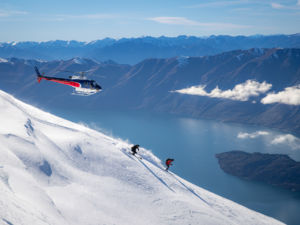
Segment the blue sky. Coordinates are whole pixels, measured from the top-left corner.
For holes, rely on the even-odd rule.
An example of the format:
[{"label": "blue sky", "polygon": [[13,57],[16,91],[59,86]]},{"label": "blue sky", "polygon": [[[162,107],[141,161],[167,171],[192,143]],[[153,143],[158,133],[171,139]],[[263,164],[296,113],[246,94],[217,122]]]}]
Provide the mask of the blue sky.
[{"label": "blue sky", "polygon": [[300,33],[300,0],[192,0],[151,0],[147,1],[141,0],[81,0],[50,0],[0,0],[0,41],[30,41],[69,40],[90,41],[110,37],[114,38],[150,36],[172,36],[185,35],[204,36],[225,34],[226,35],[285,34]]}]

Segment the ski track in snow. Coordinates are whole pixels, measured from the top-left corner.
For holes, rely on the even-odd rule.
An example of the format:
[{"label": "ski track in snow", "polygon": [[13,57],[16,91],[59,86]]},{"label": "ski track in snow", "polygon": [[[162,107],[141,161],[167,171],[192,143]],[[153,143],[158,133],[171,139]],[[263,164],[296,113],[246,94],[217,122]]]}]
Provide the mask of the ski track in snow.
[{"label": "ski track in snow", "polygon": [[194,185],[171,172],[167,172],[159,159],[146,149],[140,148],[137,158],[130,153],[131,144],[121,140],[117,140],[84,126],[70,122],[23,103],[4,92],[0,91],[0,141],[1,145],[0,156],[0,224],[9,225],[87,225],[113,224],[136,225],[168,224],[172,225],[199,224],[259,224],[282,224],[281,222],[246,208]]}]

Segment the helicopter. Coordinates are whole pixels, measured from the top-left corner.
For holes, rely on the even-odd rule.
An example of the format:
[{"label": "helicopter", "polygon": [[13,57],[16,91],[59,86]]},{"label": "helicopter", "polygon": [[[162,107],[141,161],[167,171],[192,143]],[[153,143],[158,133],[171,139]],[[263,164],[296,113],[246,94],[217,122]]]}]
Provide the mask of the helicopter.
[{"label": "helicopter", "polygon": [[69,79],[64,78],[52,77],[44,76],[44,72],[43,74],[41,74],[36,66],[34,68],[36,72],[37,76],[37,80],[39,84],[40,83],[42,79],[67,85],[68,85],[74,88],[74,92],[71,94],[76,95],[87,96],[92,95],[98,93],[102,89],[101,87],[96,81],[92,80],[88,80],[84,75],[85,71],[80,72],[76,72],[80,74],[79,75],[75,75],[69,76]]}]

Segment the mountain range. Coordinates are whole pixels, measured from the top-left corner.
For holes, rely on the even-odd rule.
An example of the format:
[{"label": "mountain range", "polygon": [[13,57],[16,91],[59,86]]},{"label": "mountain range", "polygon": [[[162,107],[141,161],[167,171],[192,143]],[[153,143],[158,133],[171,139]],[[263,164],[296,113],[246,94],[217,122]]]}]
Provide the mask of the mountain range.
[{"label": "mountain range", "polygon": [[[300,49],[265,49],[255,48],[255,49],[231,51],[211,56],[195,57],[176,57],[164,59],[146,59],[134,65],[120,64],[110,61],[102,62],[85,58],[75,58],[67,60],[61,60],[47,61],[10,58],[0,60],[0,88],[23,100],[48,109],[55,107],[63,107],[76,110],[79,106],[88,109],[100,110],[105,109],[118,109],[145,110],[160,113],[169,113],[205,119],[210,119],[227,122],[233,122],[270,127],[290,132],[300,135],[299,87],[300,83]],[[65,77],[69,74],[61,71],[81,71],[90,70],[86,73],[91,79],[95,79],[103,88],[102,92],[92,96],[86,97],[71,95],[72,89],[63,85],[46,82],[37,83],[33,66],[38,66],[41,72],[49,76]]]},{"label": "mountain range", "polygon": [[300,34],[293,34],[291,35],[273,35],[265,36],[261,35],[247,36],[228,36],[224,35],[204,37],[187,36],[169,37],[151,37],[129,38],[114,39],[108,38],[89,42],[71,41],[65,41],[61,40],[40,42],[4,42],[0,43],[0,57],[7,58],[13,57],[29,59],[51,60],[62,59],[68,59],[78,57],[90,58],[102,61],[112,60],[120,63],[131,64],[135,64],[145,59],[152,58],[169,58],[179,56],[203,56],[219,54],[226,51],[239,50],[243,50],[253,48],[300,48]]}]

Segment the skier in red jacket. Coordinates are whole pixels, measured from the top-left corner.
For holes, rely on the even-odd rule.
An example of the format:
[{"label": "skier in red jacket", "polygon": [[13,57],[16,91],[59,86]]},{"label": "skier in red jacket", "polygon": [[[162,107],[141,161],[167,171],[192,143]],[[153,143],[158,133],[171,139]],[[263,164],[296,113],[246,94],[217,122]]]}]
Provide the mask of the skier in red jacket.
[{"label": "skier in red jacket", "polygon": [[172,165],[172,162],[175,160],[173,159],[169,158],[165,161],[166,167],[167,165],[166,171],[168,171],[170,165]]}]

